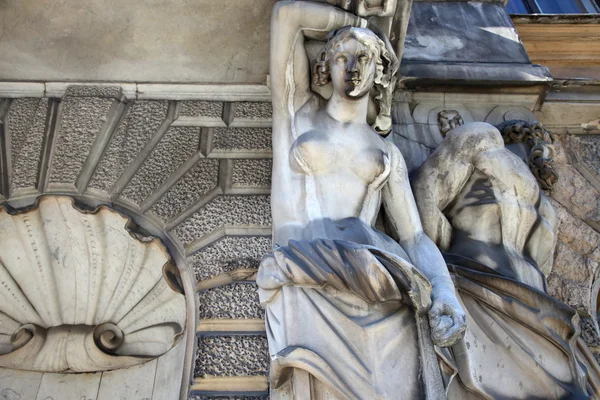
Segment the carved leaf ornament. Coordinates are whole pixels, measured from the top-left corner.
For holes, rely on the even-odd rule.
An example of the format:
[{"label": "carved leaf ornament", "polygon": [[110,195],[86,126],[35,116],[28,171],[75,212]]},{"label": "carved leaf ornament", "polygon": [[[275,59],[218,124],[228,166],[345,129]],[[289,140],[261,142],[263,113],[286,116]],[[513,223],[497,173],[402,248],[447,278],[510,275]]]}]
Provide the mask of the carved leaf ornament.
[{"label": "carved leaf ornament", "polygon": [[167,352],[179,339],[185,327],[186,306],[184,296],[172,289],[163,274],[163,269],[172,266],[168,252],[157,238],[141,241],[127,230],[128,219],[104,205],[94,212],[84,212],[74,207],[72,198],[48,196],[42,198],[36,208],[21,213],[10,213],[4,208],[0,208],[0,366],[17,369],[60,372],[83,372],[116,369],[141,363]]}]

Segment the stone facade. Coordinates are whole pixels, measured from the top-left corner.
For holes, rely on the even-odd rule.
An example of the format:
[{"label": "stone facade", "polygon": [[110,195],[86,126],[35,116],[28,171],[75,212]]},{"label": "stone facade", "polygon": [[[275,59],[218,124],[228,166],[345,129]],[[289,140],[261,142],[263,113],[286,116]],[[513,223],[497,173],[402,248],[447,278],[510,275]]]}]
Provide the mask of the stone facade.
[{"label": "stone facade", "polygon": [[[124,97],[126,86],[107,87],[88,85],[65,91],[62,97],[5,98],[3,128],[9,134],[11,173],[2,179],[11,184],[3,188],[7,203],[19,207],[29,204],[40,194],[65,194],[93,205],[108,202],[137,219],[139,225],[164,239],[185,258],[200,283],[207,282],[199,294],[199,325],[215,320],[237,320],[242,322],[234,331],[204,332],[198,336],[195,377],[209,380],[213,377],[267,377],[265,337],[259,330],[245,331],[244,322],[263,318],[264,312],[259,306],[252,274],[261,258],[271,248],[269,195],[270,183],[270,105],[264,96],[248,95],[248,101],[238,102],[224,101],[196,100],[129,99]],[[599,233],[596,229],[598,205],[596,136],[557,135],[555,162],[560,178],[556,188],[550,194],[560,220],[559,237],[553,268],[549,278],[549,292],[589,317],[584,336],[594,348],[598,337],[592,338],[596,312]],[[438,134],[438,122],[433,116],[431,122],[423,121],[419,141]],[[69,134],[86,135],[88,145],[69,150]],[[415,144],[429,153],[436,145],[436,139],[429,144]],[[401,122],[402,104],[395,106],[395,123]],[[88,173],[86,190],[81,189],[82,173]],[[249,388],[260,387],[259,381],[250,381]],[[409,135],[414,129],[408,129],[394,134]],[[239,279],[235,271],[250,271]],[[197,396],[212,392],[201,387]],[[410,115],[417,118],[418,106]],[[223,286],[218,280],[228,275]],[[53,141],[45,139],[50,130]],[[419,157],[417,151],[407,157]],[[214,357],[225,353],[231,357]]]},{"label": "stone facade", "polygon": [[197,282],[207,282],[239,270],[251,272],[243,281],[200,290],[198,303],[192,294],[188,301],[197,311],[189,313],[187,325],[193,339],[197,315],[201,325],[210,320],[241,322],[234,332],[203,332],[190,343],[198,348],[195,377],[266,376],[266,338],[253,325],[245,333],[244,320],[262,318],[252,274],[261,258],[271,247],[270,230],[270,103],[264,102],[267,91],[231,96],[241,101],[229,101],[221,95],[213,100],[201,94],[194,100],[137,99],[128,93],[126,85],[65,85],[66,90],[57,97],[46,97],[43,93],[35,93],[41,97],[6,98],[1,101],[3,112],[3,148],[9,155],[3,177],[3,202],[18,208],[32,204],[39,195],[56,194],[71,196],[79,203],[90,207],[108,204],[131,217],[143,229],[162,239],[180,264],[194,273],[187,278],[194,286]]},{"label": "stone facade", "polygon": [[[186,335],[170,353],[130,369],[130,375],[119,375],[119,370],[66,376],[50,372],[23,373],[0,368],[0,399],[58,399],[66,381],[78,399],[142,398],[169,399],[268,399],[269,362],[263,310],[259,304],[255,275],[262,257],[271,250],[271,142],[272,110],[268,76],[268,22],[273,1],[259,1],[251,7],[226,0],[222,5],[203,0],[192,6],[179,2],[172,8],[157,2],[150,7],[161,19],[148,26],[149,15],[136,16],[137,4],[121,3],[122,16],[108,15],[103,19],[123,21],[122,37],[136,38],[118,47],[114,29],[101,25],[95,34],[86,33],[86,23],[94,13],[108,13],[106,4],[94,3],[76,16],[60,17],[64,12],[58,8],[23,19],[15,5],[4,11],[16,24],[0,28],[4,53],[18,55],[10,65],[0,63],[0,202],[10,210],[31,207],[41,195],[69,196],[83,209],[107,205],[133,220],[141,233],[161,239],[180,271],[187,305]],[[393,131],[389,138],[402,149],[410,172],[414,172],[437,147],[449,129],[463,123],[485,121],[495,125],[509,119],[538,120],[553,132],[558,182],[548,196],[559,218],[558,240],[548,283],[549,293],[577,310],[582,318],[582,337],[600,360],[600,332],[597,321],[600,265],[600,138],[597,134],[600,114],[600,97],[587,89],[582,102],[572,87],[567,95],[540,66],[531,65],[499,1],[463,2],[419,1],[414,3],[399,86],[394,96]],[[457,13],[473,19],[485,14],[486,24],[506,27],[501,36],[481,29],[476,38],[455,30],[452,16]],[[160,38],[151,50],[136,32],[152,31],[151,25],[174,26],[178,20],[189,32],[182,36],[169,30],[168,38],[178,37],[178,43]],[[529,80],[519,82],[506,61],[508,57]],[[194,16],[202,11],[212,15],[210,24],[198,24]],[[459,85],[449,89],[446,83],[471,79],[469,89]],[[233,27],[220,36],[225,20]],[[70,81],[108,81],[113,83],[74,83]],[[490,39],[495,45],[475,46]],[[201,39],[207,36],[220,38],[214,42]],[[248,36],[248,26],[258,28]],[[127,379],[130,385],[118,392]]]}]

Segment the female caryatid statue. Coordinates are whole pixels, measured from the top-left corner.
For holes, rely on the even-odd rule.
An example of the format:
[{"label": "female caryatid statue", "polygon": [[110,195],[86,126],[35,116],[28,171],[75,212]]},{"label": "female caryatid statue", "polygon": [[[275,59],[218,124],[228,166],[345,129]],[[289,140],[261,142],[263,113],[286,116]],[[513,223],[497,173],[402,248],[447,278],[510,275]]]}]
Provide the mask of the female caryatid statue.
[{"label": "female caryatid statue", "polygon": [[[387,41],[366,28],[366,21],[329,5],[298,1],[282,1],[274,6],[271,29],[271,83],[273,99],[273,155],[272,210],[274,230],[274,251],[261,261],[257,280],[261,302],[266,309],[266,323],[271,359],[271,389],[273,398],[291,398],[413,399],[437,395],[427,383],[433,370],[422,348],[428,341],[444,347],[454,344],[465,331],[465,315],[459,304],[443,258],[434,244],[423,232],[401,152],[381,137],[391,126],[389,115],[390,92],[398,62]],[[310,63],[305,44],[308,39],[327,40],[327,44],[317,58],[312,77],[314,85],[332,85],[332,94],[327,100],[311,91]],[[374,228],[382,203],[387,217],[399,237],[399,243]],[[374,92],[379,111],[373,127],[367,123],[370,92]],[[419,325],[420,315],[428,312],[431,335]]]}]

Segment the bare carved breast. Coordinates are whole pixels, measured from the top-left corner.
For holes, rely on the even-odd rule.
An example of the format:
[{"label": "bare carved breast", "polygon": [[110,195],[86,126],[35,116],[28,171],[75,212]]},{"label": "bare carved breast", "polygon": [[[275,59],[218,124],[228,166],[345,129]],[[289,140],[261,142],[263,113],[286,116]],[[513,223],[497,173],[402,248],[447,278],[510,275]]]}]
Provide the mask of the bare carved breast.
[{"label": "bare carved breast", "polygon": [[297,173],[307,176],[314,186],[314,193],[307,192],[307,196],[315,196],[312,201],[318,203],[320,218],[329,218],[335,220],[359,216],[370,184],[387,173],[386,166],[387,149],[382,139],[367,125],[358,129],[354,126],[345,129],[343,125],[326,131],[318,128],[309,130],[299,136],[292,146],[290,153],[290,167]]}]

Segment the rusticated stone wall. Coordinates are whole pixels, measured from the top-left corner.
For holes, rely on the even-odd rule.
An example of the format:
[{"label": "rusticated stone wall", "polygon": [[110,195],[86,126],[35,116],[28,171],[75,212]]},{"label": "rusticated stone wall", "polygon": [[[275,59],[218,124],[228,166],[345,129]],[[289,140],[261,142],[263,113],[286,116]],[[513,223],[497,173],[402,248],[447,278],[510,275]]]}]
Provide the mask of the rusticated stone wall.
[{"label": "rusticated stone wall", "polygon": [[[198,326],[194,328],[197,347],[191,398],[249,399],[266,398],[269,359],[254,275],[260,259],[271,248],[270,191],[271,157],[271,108],[267,87],[240,89],[237,93],[226,88],[175,94],[165,86],[155,91],[124,85],[48,85],[42,92],[32,96],[0,99],[0,149],[1,153],[0,200],[16,207],[30,205],[40,194],[67,194],[88,205],[109,204],[134,218],[138,224],[172,245],[169,250],[180,255],[179,261],[189,266],[198,282]],[[600,349],[596,320],[600,245],[600,136],[562,134],[557,136],[555,163],[560,179],[550,196],[560,221],[559,237],[553,270],[548,278],[550,293],[579,310],[584,320],[582,326],[583,336],[593,349]],[[406,155],[409,166],[416,168],[442,139],[437,128],[437,115],[442,106],[432,98],[425,102],[397,104],[394,110],[394,141],[412,150]],[[466,121],[481,120],[497,123],[508,117],[534,118],[525,102],[512,106],[487,103],[480,98],[466,98],[470,103],[452,105]],[[223,390],[230,384],[220,378],[249,378],[235,390]]]},{"label": "rusticated stone wall", "polygon": [[548,278],[549,288],[551,294],[579,310],[582,315],[593,316],[597,311],[596,299],[600,258],[600,188],[595,185],[595,175],[600,171],[592,167],[600,160],[600,153],[594,154],[593,142],[597,142],[595,137],[563,134],[557,137],[555,165],[559,180],[550,194],[560,222],[558,239],[553,269]]},{"label": "rusticated stone wall", "polygon": [[[63,85],[63,93],[46,89],[35,97],[0,99],[0,147],[1,157],[0,202],[16,207],[31,205],[39,195],[54,193],[72,196],[80,203],[89,205],[108,204],[133,218],[141,227],[160,237],[191,271],[200,284],[196,314],[199,318],[198,326],[189,327],[196,336],[196,359],[193,373],[192,396],[219,396],[229,384],[219,384],[218,377],[252,377],[249,390],[238,390],[264,396],[269,362],[264,326],[253,276],[260,259],[271,247],[270,179],[271,171],[271,107],[267,87],[243,88],[233,94],[225,94],[231,87],[212,94],[185,95],[190,100],[170,100],[162,93],[153,98],[141,98],[140,92],[121,85]],[[241,270],[244,279],[223,282],[219,280]],[[4,387],[0,373],[0,391]]]},{"label": "rusticated stone wall", "polygon": [[578,310],[582,318],[582,336],[600,361],[600,339],[597,320],[599,311],[598,294],[600,287],[600,142],[600,135],[575,135],[564,133],[557,136],[555,164],[559,179],[551,193],[551,201],[557,212],[559,221],[559,233],[552,272],[548,277],[548,287],[551,294]]}]

